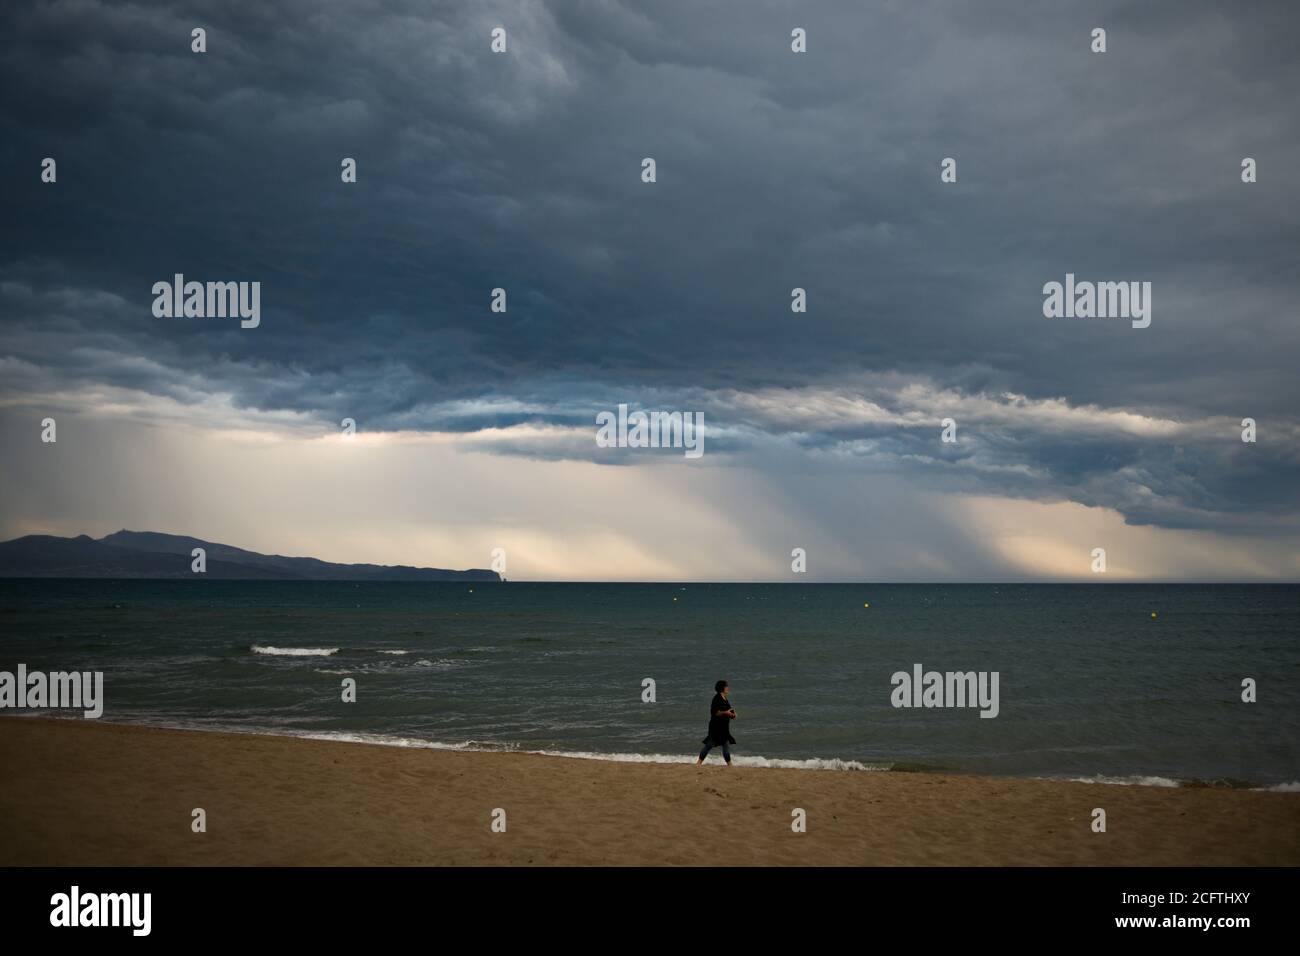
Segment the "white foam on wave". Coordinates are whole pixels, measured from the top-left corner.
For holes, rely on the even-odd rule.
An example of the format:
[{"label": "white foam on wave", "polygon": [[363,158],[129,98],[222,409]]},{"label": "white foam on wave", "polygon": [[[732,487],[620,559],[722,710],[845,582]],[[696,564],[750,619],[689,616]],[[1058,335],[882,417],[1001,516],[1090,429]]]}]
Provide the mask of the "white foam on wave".
[{"label": "white foam on wave", "polygon": [[469,741],[458,743],[447,743],[416,738],[411,738],[359,732],[333,731],[313,732],[300,732],[291,730],[270,734],[316,740],[421,749],[443,750],[465,752],[492,752],[517,751],[517,745],[507,743],[496,745],[487,742]]},{"label": "white foam on wave", "polygon": [[[809,758],[805,759],[771,758],[760,756],[742,756],[733,754],[733,765],[771,768],[853,771],[886,771],[890,769],[887,765],[874,765],[837,758]],[[526,752],[540,755],[617,762],[640,763],[694,763],[697,755],[606,753],[541,750]],[[722,763],[721,758],[716,750],[710,755],[709,764]]]},{"label": "white foam on wave", "polygon": [[1148,786],[1153,787],[1176,788],[1181,786],[1179,781],[1167,777],[1143,775],[1117,776],[1096,775],[1091,777],[1077,777],[1065,778],[1072,782],[1124,786]]},{"label": "white foam on wave", "polygon": [[251,649],[253,653],[274,656],[331,656],[338,653],[339,648],[283,648],[271,646],[253,645]]},{"label": "white foam on wave", "polygon": [[398,649],[391,650],[380,650],[379,653],[388,655],[401,656],[410,654],[413,651]]},{"label": "white foam on wave", "polygon": [[[628,763],[691,764],[696,760],[696,755],[612,753],[601,753],[585,751],[523,750],[516,744],[498,744],[476,741],[445,743],[420,739],[351,732],[305,732],[291,735],[311,739],[371,744],[397,747],[472,752],[500,752],[504,751],[554,757]],[[755,767],[851,771],[887,771],[889,766],[864,764],[858,761],[828,758],[791,759],[733,755],[734,765]]]},{"label": "white foam on wave", "polygon": [[1256,789],[1268,792],[1295,793],[1300,793],[1300,782],[1293,781],[1273,785]]},{"label": "white foam on wave", "polygon": [[421,659],[408,663],[374,661],[367,663],[359,663],[346,668],[317,668],[316,673],[335,675],[344,675],[377,673],[392,674],[398,669],[411,668],[425,668],[442,671],[453,670],[473,663],[467,660],[438,658],[437,660]]}]

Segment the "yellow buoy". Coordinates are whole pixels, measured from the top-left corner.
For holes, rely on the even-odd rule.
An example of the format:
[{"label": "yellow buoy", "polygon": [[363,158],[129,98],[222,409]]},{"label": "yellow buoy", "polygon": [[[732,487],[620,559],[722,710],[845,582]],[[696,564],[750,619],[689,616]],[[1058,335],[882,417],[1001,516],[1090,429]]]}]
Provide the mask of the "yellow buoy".
[{"label": "yellow buoy", "polygon": [[869,608],[869,603],[864,603],[864,608]]},{"label": "yellow buoy", "polygon": [[1152,612],[1151,614],[1151,618],[1157,618],[1157,614],[1156,612]]}]

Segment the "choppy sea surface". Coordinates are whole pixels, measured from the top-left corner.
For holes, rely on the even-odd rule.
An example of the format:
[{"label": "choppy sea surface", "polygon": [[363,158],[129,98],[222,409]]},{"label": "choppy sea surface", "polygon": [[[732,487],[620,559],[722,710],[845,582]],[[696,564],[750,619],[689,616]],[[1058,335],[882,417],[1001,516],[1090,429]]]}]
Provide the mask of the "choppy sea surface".
[{"label": "choppy sea surface", "polygon": [[[0,580],[0,671],[103,671],[106,721],[363,740],[397,745],[537,751],[616,760],[685,760],[699,750],[715,679],[731,681],[738,762],[840,769],[928,770],[1172,785],[1194,783],[1300,790],[1300,585],[810,585],[528,584],[30,580]],[[918,664],[926,671],[998,672],[998,716],[989,720],[972,708],[895,708],[891,675]],[[343,679],[356,681],[356,702],[342,701]],[[1256,682],[1256,703],[1241,700],[1246,678]],[[647,679],[653,681],[654,703],[643,701]]]}]

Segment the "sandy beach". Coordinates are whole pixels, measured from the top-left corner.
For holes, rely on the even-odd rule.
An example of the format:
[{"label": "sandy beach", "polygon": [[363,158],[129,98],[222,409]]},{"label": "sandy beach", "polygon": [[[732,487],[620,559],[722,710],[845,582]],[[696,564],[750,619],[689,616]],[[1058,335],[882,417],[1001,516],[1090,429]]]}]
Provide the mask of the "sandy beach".
[{"label": "sandy beach", "polygon": [[[1300,865],[1300,794],[1197,788],[1165,788],[889,772],[856,772],[623,763],[511,753],[466,753],[263,736],[155,729],[68,720],[0,717],[0,865]],[[1107,833],[1092,833],[1089,821],[1096,806],[1107,812]],[[792,809],[806,810],[807,832],[791,832]],[[207,813],[207,833],[191,832],[192,809]],[[491,832],[494,809],[506,812],[506,833]]]}]

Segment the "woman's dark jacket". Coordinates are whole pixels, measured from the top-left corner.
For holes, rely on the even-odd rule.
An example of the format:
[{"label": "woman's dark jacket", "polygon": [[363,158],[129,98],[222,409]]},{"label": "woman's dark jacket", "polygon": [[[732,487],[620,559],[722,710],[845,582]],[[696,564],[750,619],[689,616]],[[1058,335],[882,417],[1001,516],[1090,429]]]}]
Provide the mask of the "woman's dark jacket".
[{"label": "woman's dark jacket", "polygon": [[732,705],[725,700],[720,693],[715,695],[710,705],[710,718],[708,728],[708,734],[702,743],[711,743],[715,746],[736,743],[729,730],[730,722],[732,718],[726,713],[715,715],[717,711],[727,711],[732,709]]}]

